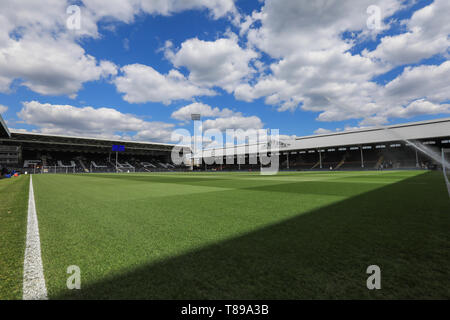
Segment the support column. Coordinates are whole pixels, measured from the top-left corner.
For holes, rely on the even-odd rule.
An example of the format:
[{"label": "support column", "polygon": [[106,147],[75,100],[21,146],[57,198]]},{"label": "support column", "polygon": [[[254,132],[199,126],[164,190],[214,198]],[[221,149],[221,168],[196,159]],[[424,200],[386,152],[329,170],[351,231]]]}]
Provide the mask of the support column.
[{"label": "support column", "polygon": [[363,150],[362,146],[360,146],[361,160],[361,168],[364,168],[364,161],[363,154]]},{"label": "support column", "polygon": [[289,162],[289,150],[287,153],[287,169],[290,169]]},{"label": "support column", "polygon": [[419,168],[419,160],[418,153],[417,149],[415,149],[416,159],[416,168]]},{"label": "support column", "polygon": [[118,173],[118,153],[116,150],[116,173]]},{"label": "support column", "polygon": [[322,162],[321,151],[319,148],[318,152],[319,150],[319,159],[320,167],[322,170]]}]

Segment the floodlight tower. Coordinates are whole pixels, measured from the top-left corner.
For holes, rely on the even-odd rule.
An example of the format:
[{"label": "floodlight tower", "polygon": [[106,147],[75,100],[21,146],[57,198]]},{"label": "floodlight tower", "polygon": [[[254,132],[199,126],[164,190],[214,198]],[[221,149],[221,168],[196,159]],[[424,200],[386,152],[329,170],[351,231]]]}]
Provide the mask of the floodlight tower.
[{"label": "floodlight tower", "polygon": [[193,114],[191,114],[191,118],[194,124],[194,140],[192,154],[191,160],[191,164],[192,170],[194,170],[195,160],[196,148],[197,140],[196,142],[197,134],[197,122],[201,120],[201,114],[197,113]]}]

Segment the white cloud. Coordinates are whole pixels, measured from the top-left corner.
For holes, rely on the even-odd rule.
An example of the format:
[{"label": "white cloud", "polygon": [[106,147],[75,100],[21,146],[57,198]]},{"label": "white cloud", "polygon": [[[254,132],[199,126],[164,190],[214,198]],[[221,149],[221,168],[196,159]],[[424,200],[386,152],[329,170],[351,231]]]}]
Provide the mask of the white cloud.
[{"label": "white cloud", "polygon": [[386,113],[389,117],[406,118],[410,118],[416,116],[422,115],[439,114],[446,114],[450,113],[450,104],[436,104],[431,102],[424,99],[420,99],[422,100],[417,100],[412,102],[405,107],[397,107],[390,110]]},{"label": "white cloud", "polygon": [[210,118],[225,117],[229,117],[234,115],[237,116],[241,116],[242,114],[238,112],[235,112],[227,108],[222,109],[222,110],[216,107],[214,108],[206,104],[195,102],[185,106],[179,109],[172,113],[171,118],[182,121],[191,121],[191,114],[201,114],[202,118]]},{"label": "white cloud", "polygon": [[197,38],[187,40],[181,44],[181,48],[177,52],[173,52],[171,48],[166,49],[166,55],[176,67],[186,67],[189,71],[189,80],[199,85],[209,87],[217,86],[221,87],[230,93],[244,80],[246,80],[255,70],[249,66],[250,61],[254,59],[258,56],[256,52],[250,49],[244,49],[239,46],[237,36],[229,32],[228,38],[223,38],[213,41],[204,41]]},{"label": "white cloud", "polygon": [[191,83],[177,70],[171,70],[166,76],[160,73],[151,67],[140,64],[131,64],[120,69],[124,74],[113,80],[118,91],[125,94],[123,99],[131,103],[158,102],[162,102],[169,105],[173,100],[189,100],[196,96],[202,96],[206,95],[210,96],[215,94],[214,91],[199,87]]},{"label": "white cloud", "polygon": [[[216,107],[214,108],[205,104],[196,102],[183,107],[172,113],[171,117],[178,120],[185,121],[190,121],[192,113],[200,113],[202,117],[202,130],[206,131],[211,129],[218,130],[224,133],[229,129],[238,131],[235,132],[237,139],[243,139],[248,134],[248,130],[255,130],[262,129],[264,125],[260,118],[256,116],[245,116],[240,112],[236,112],[226,108],[221,109]],[[219,146],[216,141],[211,142],[211,140],[207,139],[202,141],[208,144],[208,148]]]},{"label": "white cloud", "polygon": [[108,61],[97,62],[95,58],[85,53],[84,49],[72,41],[66,38],[55,39],[52,37],[34,37],[26,35],[23,39],[17,40],[10,39],[5,47],[0,48],[0,75],[6,79],[0,88],[1,91],[7,92],[11,83],[14,79],[22,79],[22,84],[34,91],[46,95],[59,95],[63,94],[70,95],[75,93],[81,88],[83,83],[89,81],[97,80],[103,77],[116,74],[116,68],[114,64]]},{"label": "white cloud", "polygon": [[0,114],[5,113],[8,109],[8,107],[0,104]]},{"label": "white cloud", "polygon": [[425,97],[434,102],[438,102],[450,100],[450,61],[446,61],[439,65],[425,65],[405,68],[404,72],[386,85],[384,94],[395,103],[398,103],[403,105],[419,98]]},{"label": "white cloud", "polygon": [[154,1],[142,0],[110,0],[106,2],[102,0],[82,0],[86,8],[99,20],[104,17],[114,18],[127,23],[131,23],[136,15],[143,13],[155,15],[170,15],[179,12],[192,9],[201,10],[208,9],[214,19],[218,19],[227,15],[236,13],[236,9],[233,0],[161,0]]},{"label": "white cloud", "polygon": [[[351,119],[360,119],[359,125],[376,125],[388,122],[391,117],[408,118],[415,115],[446,113],[450,94],[450,61],[434,66],[421,66],[409,67],[387,85],[375,84],[372,79],[396,66],[419,61],[437,54],[449,58],[450,26],[447,22],[450,5],[447,0],[438,0],[414,13],[411,18],[402,22],[406,31],[402,35],[384,36],[375,51],[352,54],[348,51],[366,37],[377,35],[380,31],[367,29],[367,8],[374,4],[381,8],[381,18],[387,18],[403,6],[403,0],[361,0],[357,1],[343,0],[312,1],[304,0],[266,0],[261,10],[241,19],[232,0],[179,0],[157,1],[131,0],[81,0],[82,21],[80,30],[67,30],[66,25],[68,0],[49,0],[39,4],[32,0],[17,1],[4,1],[0,15],[0,92],[10,92],[13,82],[45,95],[76,95],[86,82],[104,79],[117,75],[117,67],[111,62],[98,60],[83,49],[80,39],[84,37],[100,37],[97,25],[101,20],[114,26],[117,21],[131,23],[138,14],[169,15],[186,10],[207,10],[215,20],[226,16],[233,23],[240,20],[239,38],[228,30],[226,36],[213,41],[204,41],[197,38],[187,39],[176,49],[169,41],[163,50],[176,68],[163,75],[151,67],[140,64],[125,65],[113,81],[118,91],[124,94],[124,99],[130,103],[161,102],[168,104],[176,100],[193,100],[196,96],[215,95],[214,87],[220,87],[240,100],[249,101],[264,97],[266,104],[276,106],[279,111],[301,109],[318,113],[318,121],[333,121]],[[193,103],[174,112],[173,118],[184,121],[188,113],[197,108],[205,115],[210,114],[209,124],[219,126],[262,126],[259,117],[245,117],[237,112]],[[342,32],[362,32],[352,39],[342,39]],[[257,60],[263,52],[271,58],[267,64]]]},{"label": "white cloud", "polygon": [[241,129],[245,130],[250,129],[259,129],[263,128],[263,124],[260,118],[256,116],[251,116],[247,117],[241,116],[231,116],[231,117],[212,119],[210,119],[203,121],[203,130],[212,129],[217,129],[221,131],[225,131],[227,129]]},{"label": "white cloud", "polygon": [[373,116],[366,117],[361,121],[358,124],[361,126],[379,126],[388,123],[388,119],[386,115],[377,115]]},{"label": "white cloud", "polygon": [[450,25],[448,22],[448,15],[450,11],[450,2],[447,0],[435,0],[433,3],[415,12],[410,20],[406,20],[404,24],[407,28],[407,32],[397,35],[383,37],[376,50],[366,53],[368,57],[380,59],[388,63],[395,65],[400,65],[414,63],[437,54],[446,54],[450,45]]},{"label": "white cloud", "polygon": [[[367,57],[349,53],[356,40],[342,40],[342,32],[362,30],[364,34],[371,34],[367,27],[367,8],[374,3],[370,0],[354,1],[317,1],[267,0],[262,10],[245,19],[241,31],[247,34],[249,42],[275,59],[268,74],[259,77],[254,84],[242,84],[235,89],[235,98],[247,101],[265,97],[265,103],[277,106],[279,111],[294,110],[300,106],[305,110],[327,113],[319,116],[319,120],[330,119],[329,114],[338,115],[340,119],[353,117],[367,105],[373,103],[373,99],[366,94],[377,90],[377,86],[369,81],[374,77],[389,70],[381,64]],[[400,1],[394,0],[386,0],[376,3],[382,10],[381,18],[387,17],[401,6]],[[256,27],[251,24],[259,20],[260,26]]]},{"label": "white cloud", "polygon": [[343,128],[336,128],[333,130],[321,128],[316,129],[314,132],[314,134],[318,135],[325,134],[336,133],[340,132],[353,131],[367,128],[373,126],[371,125],[366,125],[368,126],[362,125],[360,126],[346,126],[342,129]]},{"label": "white cloud", "polygon": [[107,2],[100,0],[84,0],[80,3],[81,21],[80,30],[69,30],[66,25],[67,20],[72,13],[65,11],[74,1],[62,0],[35,1],[31,0],[2,1],[0,15],[0,92],[10,92],[10,87],[14,80],[34,91],[46,95],[67,95],[74,97],[85,82],[99,80],[110,75],[115,75],[117,71],[115,66],[111,62],[99,61],[94,57],[86,53],[78,40],[83,37],[100,37],[97,25],[101,20],[111,24],[118,20],[127,23],[132,22],[137,14],[153,14],[168,15],[185,10],[208,10],[214,19],[237,13],[233,0],[198,0],[186,1],[180,0],[158,1],[130,0],[112,0]]},{"label": "white cloud", "polygon": [[410,118],[414,116],[438,114],[448,113],[448,102],[450,99],[450,83],[448,80],[450,77],[450,60],[437,65],[423,65],[415,67],[408,67],[398,76],[383,87],[379,87],[376,91],[372,92],[371,97],[376,101],[371,108],[363,108],[358,117],[364,119],[359,123],[362,125],[379,125],[388,123],[390,118]]},{"label": "white cloud", "polygon": [[[112,108],[77,107],[70,105],[55,105],[47,103],[41,103],[37,101],[31,101],[27,102],[23,102],[23,108],[16,114],[24,123],[34,126],[38,128],[31,131],[47,134],[68,135],[92,137],[112,139],[129,139],[143,141],[148,141],[171,142],[171,136],[175,126],[169,123],[146,121],[134,115],[122,113]],[[210,119],[203,122],[203,129],[217,129],[223,131],[227,129],[261,129],[263,125],[262,121],[256,116],[245,117],[241,115],[234,115],[229,117]],[[221,112],[213,112],[218,115],[227,115],[229,111]]]},{"label": "white cloud", "polygon": [[122,138],[129,138],[137,140],[169,142],[174,125],[169,123],[145,121],[134,115],[122,113],[112,108],[77,107],[69,105],[55,105],[33,101],[28,102],[23,102],[23,107],[17,115],[21,119],[27,124],[39,127],[38,132],[49,134],[70,135],[117,139]]},{"label": "white cloud", "polygon": [[0,12],[0,47],[4,46],[6,41],[10,40],[10,36],[17,37],[33,31],[36,33],[55,31],[63,27],[65,22],[66,14],[67,2],[63,0],[50,0],[43,2],[37,2],[33,0],[24,0],[20,1],[1,1],[2,9]]},{"label": "white cloud", "polygon": [[[276,106],[279,111],[294,110],[300,107],[305,110],[319,113],[317,121],[339,121],[351,119],[360,119],[360,125],[377,125],[387,123],[390,117],[409,117],[413,114],[435,114],[445,110],[445,102],[449,100],[450,85],[449,60],[438,66],[422,66],[406,68],[402,74],[386,85],[374,83],[373,78],[389,71],[394,65],[408,63],[448,51],[450,38],[446,14],[450,6],[448,2],[440,0],[416,12],[411,19],[403,22],[409,31],[402,35],[392,37],[400,41],[402,37],[411,37],[410,42],[400,46],[380,44],[374,52],[365,51],[361,54],[351,54],[349,50],[360,41],[377,34],[380,30],[369,30],[367,26],[367,8],[374,4],[372,0],[346,1],[266,0],[261,11],[253,13],[242,20],[240,34],[247,35],[248,42],[274,59],[269,68],[269,72],[261,74],[249,83],[242,83],[233,92],[237,99],[249,101],[264,97],[266,104]],[[386,0],[375,3],[381,10],[381,18],[383,19],[404,8],[403,2],[398,0]],[[350,40],[342,38],[342,32],[362,32]],[[430,103],[421,102],[421,108],[409,106],[412,102],[424,99]],[[390,37],[383,37],[387,44]]]},{"label": "white cloud", "polygon": [[325,134],[332,133],[333,131],[328,129],[320,128],[319,128],[315,130],[314,133],[315,134],[319,135],[321,134]]},{"label": "white cloud", "polygon": [[[93,57],[85,53],[84,49],[76,42],[79,37],[85,35],[95,35],[96,31],[91,28],[87,31],[73,31],[66,29],[66,20],[68,16],[66,12],[68,5],[67,1],[53,0],[38,3],[30,0],[12,1],[2,3],[0,14],[0,92],[9,92],[11,83],[16,79],[21,84],[36,92],[47,95],[74,95],[82,86],[83,82],[98,80],[109,75],[113,75],[117,72],[113,63],[105,61],[98,61]],[[90,24],[86,19],[85,25]]]},{"label": "white cloud", "polygon": [[[340,46],[344,43],[341,38],[342,32],[363,30],[369,32],[367,25],[368,16],[367,8],[374,4],[374,0],[361,0],[357,1],[345,0],[311,1],[307,0],[266,0],[261,12],[252,14],[252,20],[261,22],[261,27],[247,27],[249,41],[273,57],[281,58],[299,51],[313,51],[327,50],[335,46]],[[375,3],[381,10],[381,19],[387,17],[401,7],[401,1],[395,0],[380,0]]]},{"label": "white cloud", "polygon": [[370,103],[370,98],[361,99],[364,93],[373,91],[377,86],[373,83],[369,82],[370,78],[386,70],[381,68],[369,59],[348,53],[345,45],[340,47],[330,48],[329,50],[296,52],[272,64],[271,69],[272,73],[259,79],[254,86],[245,84],[237,88],[235,92],[236,98],[249,101],[262,97],[266,97],[265,103],[278,106],[278,111],[294,110],[302,103],[304,110],[317,111],[339,108],[343,105],[353,106],[358,111],[361,107],[361,103]]},{"label": "white cloud", "polygon": [[[263,128],[263,123],[259,117],[255,116],[245,116],[240,112],[236,112],[230,109],[226,108],[221,109],[216,107],[214,108],[206,104],[195,102],[179,109],[172,113],[171,117],[178,120],[185,121],[190,121],[192,113],[200,113],[202,117],[202,126],[203,130],[215,129],[223,132],[229,129],[237,129],[246,130],[253,129],[255,130]],[[203,120],[206,118],[211,118],[209,119]]]}]

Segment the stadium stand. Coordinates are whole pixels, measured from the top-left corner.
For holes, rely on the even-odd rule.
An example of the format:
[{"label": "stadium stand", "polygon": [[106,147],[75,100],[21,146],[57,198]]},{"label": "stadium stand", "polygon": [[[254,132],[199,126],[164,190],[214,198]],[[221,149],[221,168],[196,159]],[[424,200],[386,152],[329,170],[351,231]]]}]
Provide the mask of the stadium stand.
[{"label": "stadium stand", "polygon": [[[319,135],[300,137],[293,140],[286,140],[283,146],[279,148],[280,156],[280,170],[369,170],[392,169],[429,169],[438,167],[440,164],[410,144],[424,144],[439,154],[440,149],[450,146],[450,118],[441,119],[401,124],[383,127],[363,129]],[[204,160],[199,168],[207,168],[211,170],[237,170],[239,165],[220,164],[206,165]],[[222,149],[203,150],[202,158],[209,162],[213,155],[218,158],[227,153],[227,149]],[[245,153],[246,165],[240,165],[240,170],[258,170],[261,166],[260,164],[248,165],[249,154]],[[239,153],[235,158],[235,164],[238,156],[243,156]]]},{"label": "stadium stand", "polygon": [[[439,153],[441,148],[450,148],[450,118],[389,126],[380,128],[371,128],[327,134],[302,137],[280,143],[279,158],[280,170],[368,170],[391,169],[429,169],[439,167],[438,163],[412,146],[411,143],[422,143]],[[0,167],[10,170],[25,171],[37,173],[77,173],[100,172],[136,172],[179,171],[192,170],[188,165],[177,166],[171,162],[171,152],[174,146],[169,144],[50,135],[10,131],[0,115]],[[225,157],[226,149],[204,150],[199,157],[199,164],[193,170],[226,171],[244,170],[249,171],[258,171],[262,167],[257,155],[243,152],[230,158]],[[112,151],[112,145],[123,145],[126,151],[118,153],[118,160],[116,165],[116,153]],[[184,152],[188,154],[190,150],[186,148]],[[215,163],[211,164],[212,159]]]},{"label": "stadium stand", "polygon": [[[13,131],[9,130],[0,115],[0,167],[10,170],[26,171],[36,173],[77,173],[100,172],[131,172],[172,171],[186,170],[190,167],[182,166],[176,166],[171,163],[171,153],[173,145],[168,144],[113,140],[79,137],[51,135]],[[116,154],[112,150],[112,145],[121,145],[125,146],[125,151],[118,154],[117,169],[116,165]],[[190,149],[186,149],[184,153],[189,153]]]}]

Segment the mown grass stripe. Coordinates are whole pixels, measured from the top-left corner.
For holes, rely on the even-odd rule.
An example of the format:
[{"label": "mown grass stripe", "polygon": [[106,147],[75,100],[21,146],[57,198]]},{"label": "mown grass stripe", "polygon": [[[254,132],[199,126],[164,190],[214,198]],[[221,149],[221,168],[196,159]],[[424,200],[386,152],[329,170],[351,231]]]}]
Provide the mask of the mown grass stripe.
[{"label": "mown grass stripe", "polygon": [[9,179],[0,179],[0,300],[22,299],[23,275],[23,267],[26,239],[28,199],[29,189],[29,176],[22,176]]}]

